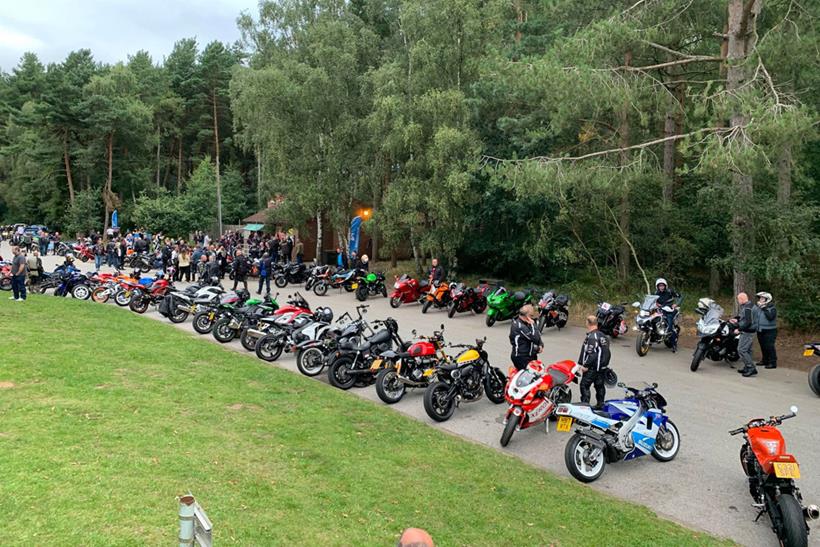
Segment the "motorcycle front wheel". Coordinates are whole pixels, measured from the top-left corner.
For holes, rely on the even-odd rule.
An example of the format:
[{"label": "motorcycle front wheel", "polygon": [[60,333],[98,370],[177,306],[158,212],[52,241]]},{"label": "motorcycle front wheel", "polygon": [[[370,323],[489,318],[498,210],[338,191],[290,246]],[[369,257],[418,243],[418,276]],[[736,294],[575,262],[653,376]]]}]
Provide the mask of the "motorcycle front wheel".
[{"label": "motorcycle front wheel", "polygon": [[376,392],[380,399],[387,404],[394,404],[400,401],[406,393],[406,387],[404,383],[400,381],[395,369],[391,367],[381,370],[376,377]]},{"label": "motorcycle front wheel", "polygon": [[288,282],[287,278],[285,276],[281,275],[277,276],[274,282],[276,287],[280,288],[284,288],[287,286]]},{"label": "motorcycle front wheel", "polygon": [[122,290],[115,294],[114,300],[116,304],[122,307],[128,306],[133,298],[133,294],[132,291]]},{"label": "motorcycle front wheel", "polygon": [[[596,446],[590,443],[588,439],[584,436],[576,433],[568,442],[565,449],[565,463],[570,474],[579,481],[586,483],[592,482],[598,479],[603,473],[606,466],[606,462],[604,454],[602,450],[598,450]],[[598,452],[594,460],[590,458],[594,452]]]},{"label": "motorcycle front wheel", "polygon": [[511,413],[508,418],[507,424],[505,426],[502,435],[500,439],[500,443],[502,447],[506,447],[509,443],[515,431],[519,424],[521,417]]},{"label": "motorcycle front wheel", "polygon": [[636,338],[636,346],[635,344],[636,353],[641,357],[645,356],[648,354],[650,347],[650,336],[649,332],[645,331],[641,331],[639,335]]},{"label": "motorcycle front wheel", "polygon": [[92,291],[91,295],[91,299],[95,302],[103,304],[107,302],[110,296],[110,292],[107,288],[103,287],[97,287]]},{"label": "motorcycle front wheel", "polygon": [[228,343],[232,341],[236,335],[236,331],[230,328],[229,326],[231,319],[229,316],[218,320],[214,323],[212,333],[214,338],[221,343]]},{"label": "motorcycle front wheel", "polygon": [[454,317],[457,310],[457,305],[455,302],[451,302],[448,306],[448,315],[449,319]]},{"label": "motorcycle front wheel", "polygon": [[496,320],[495,316],[493,315],[487,315],[485,321],[485,323],[487,327],[491,327],[495,324]]},{"label": "motorcycle front wheel", "polygon": [[193,321],[193,327],[196,332],[200,334],[207,334],[211,332],[213,328],[213,322],[210,317],[210,311],[203,311],[195,314]]},{"label": "motorcycle front wheel", "polygon": [[368,294],[368,290],[366,286],[364,285],[360,285],[356,290],[355,295],[357,300],[362,302],[367,300]]},{"label": "motorcycle front wheel", "polygon": [[820,365],[815,365],[809,372],[808,378],[810,386],[812,390],[816,395],[820,396]]},{"label": "motorcycle front wheel", "polygon": [[10,291],[12,288],[12,282],[10,277],[5,277],[1,279],[0,280],[0,290],[6,291]]},{"label": "motorcycle front wheel", "polygon": [[789,547],[805,547],[808,543],[805,517],[799,502],[790,494],[782,494],[777,501],[777,507],[780,513],[781,519],[781,528],[778,532],[779,538],[784,546]]},{"label": "motorcycle front wheel", "polygon": [[79,284],[74,287],[71,292],[72,296],[76,299],[82,300],[86,300],[91,296],[91,291],[88,286],[83,284]]},{"label": "motorcycle front wheel", "polygon": [[277,360],[281,355],[284,348],[278,336],[270,335],[266,335],[256,341],[255,352],[258,358],[267,362],[272,362]]},{"label": "motorcycle front wheel", "polygon": [[327,292],[328,287],[326,283],[322,282],[318,282],[313,288],[313,292],[318,296],[324,296]]},{"label": "motorcycle front wheel", "polygon": [[168,318],[172,323],[179,324],[185,322],[189,316],[189,312],[182,310],[177,309],[170,314]]},{"label": "motorcycle front wheel", "polygon": [[425,410],[429,417],[438,422],[443,422],[448,420],[453,414],[456,408],[455,399],[446,397],[450,386],[441,382],[434,382],[427,387],[424,394],[423,402]]},{"label": "motorcycle front wheel", "polygon": [[140,297],[138,298],[132,298],[129,304],[129,308],[135,313],[142,314],[146,312],[149,306],[147,298]]},{"label": "motorcycle front wheel", "polygon": [[667,462],[673,460],[676,456],[680,447],[680,436],[677,428],[673,422],[667,419],[666,423],[660,429],[657,435],[655,445],[652,452],[652,456],[657,460],[663,462]]},{"label": "motorcycle front wheel", "polygon": [[427,301],[426,299],[422,307],[422,313],[425,314],[426,314],[429,309],[432,305],[432,301],[428,299]]},{"label": "motorcycle front wheel", "polygon": [[250,336],[247,328],[243,328],[240,334],[240,342],[243,347],[246,351],[253,352],[255,351],[258,339]]},{"label": "motorcycle front wheel", "polygon": [[701,344],[699,344],[694,353],[690,366],[690,370],[693,372],[697,371],[704,357],[705,347]]},{"label": "motorcycle front wheel", "polygon": [[395,309],[400,307],[402,303],[402,301],[401,297],[391,297],[390,300],[390,306]]}]

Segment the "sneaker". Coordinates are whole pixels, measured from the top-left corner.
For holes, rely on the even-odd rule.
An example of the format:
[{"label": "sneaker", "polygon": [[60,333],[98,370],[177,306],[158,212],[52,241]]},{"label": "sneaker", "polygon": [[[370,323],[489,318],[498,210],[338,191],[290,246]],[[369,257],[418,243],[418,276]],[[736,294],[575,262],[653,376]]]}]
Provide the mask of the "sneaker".
[{"label": "sneaker", "polygon": [[769,363],[771,364],[766,364],[764,368],[767,369],[776,369],[778,365],[774,364]]},{"label": "sneaker", "polygon": [[20,302],[24,302],[26,300],[23,298],[18,298],[14,301]]},{"label": "sneaker", "polygon": [[17,300],[14,296],[10,296],[12,297],[9,297],[9,300]]},{"label": "sneaker", "polygon": [[753,368],[743,372],[742,376],[745,377],[750,377],[754,376],[758,374],[756,368]]}]

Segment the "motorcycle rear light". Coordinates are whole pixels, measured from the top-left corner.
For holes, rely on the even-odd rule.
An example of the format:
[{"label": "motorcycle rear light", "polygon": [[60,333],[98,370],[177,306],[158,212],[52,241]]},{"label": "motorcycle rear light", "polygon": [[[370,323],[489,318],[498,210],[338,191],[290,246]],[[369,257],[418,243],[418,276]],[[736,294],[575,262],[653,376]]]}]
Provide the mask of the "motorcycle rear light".
[{"label": "motorcycle rear light", "polygon": [[569,407],[563,405],[559,405],[554,413],[561,415],[565,415],[569,414]]}]

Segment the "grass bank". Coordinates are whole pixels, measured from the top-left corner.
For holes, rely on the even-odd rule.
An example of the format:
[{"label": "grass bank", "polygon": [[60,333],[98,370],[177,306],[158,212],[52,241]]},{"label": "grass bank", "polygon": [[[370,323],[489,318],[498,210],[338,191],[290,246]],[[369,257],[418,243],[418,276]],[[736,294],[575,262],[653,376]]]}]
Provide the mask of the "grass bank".
[{"label": "grass bank", "polygon": [[532,467],[500,453],[457,439],[383,407],[205,342],[157,322],[106,306],[36,295],[24,304],[0,300],[0,460],[4,477],[0,484],[0,511],[4,545],[83,545],[172,544],[177,536],[175,495],[192,490],[214,521],[216,544],[269,545],[391,545],[405,526],[425,527],[441,545],[707,545],[718,541],[658,518],[646,508],[630,505]]}]

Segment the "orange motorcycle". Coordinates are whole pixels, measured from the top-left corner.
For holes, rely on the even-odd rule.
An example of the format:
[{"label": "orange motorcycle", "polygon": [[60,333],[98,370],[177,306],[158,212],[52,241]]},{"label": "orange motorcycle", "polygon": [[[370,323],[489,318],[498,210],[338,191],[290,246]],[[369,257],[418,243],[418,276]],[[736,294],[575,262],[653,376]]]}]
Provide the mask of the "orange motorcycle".
[{"label": "orange motorcycle", "polygon": [[422,307],[422,313],[426,313],[432,307],[439,309],[446,309],[452,300],[452,290],[456,283],[447,283],[441,280],[437,285],[433,285],[427,295]]}]

